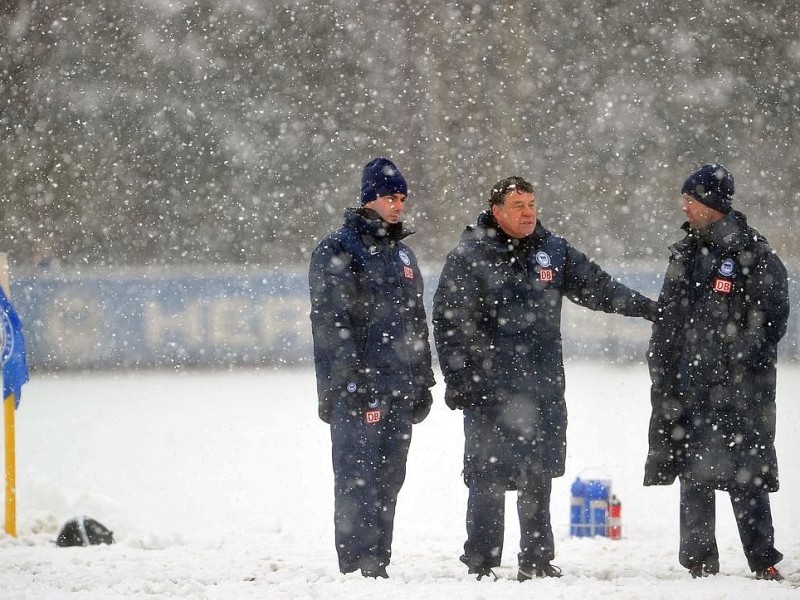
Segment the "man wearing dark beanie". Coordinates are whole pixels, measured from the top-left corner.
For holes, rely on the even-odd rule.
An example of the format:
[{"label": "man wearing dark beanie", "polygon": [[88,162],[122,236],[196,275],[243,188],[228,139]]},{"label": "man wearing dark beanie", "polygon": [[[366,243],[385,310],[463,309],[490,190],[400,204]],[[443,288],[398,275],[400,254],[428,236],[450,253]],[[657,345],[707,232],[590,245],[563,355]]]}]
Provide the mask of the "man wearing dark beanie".
[{"label": "man wearing dark beanie", "polygon": [[379,157],[372,160],[363,168],[361,191],[361,205],[367,204],[381,197],[397,194],[408,196],[408,190],[406,180],[393,162],[386,158]]},{"label": "man wearing dark beanie", "polygon": [[694,578],[719,573],[719,555],[715,538],[715,490],[728,491],[749,569],[760,579],[783,580],[775,566],[783,557],[775,547],[769,493],[779,490],[775,445],[777,344],[786,332],[789,311],[787,271],[761,233],[749,226],[743,213],[733,210],[734,178],[723,165],[710,162],[689,176],[682,186],[685,237],[670,247],[671,255],[659,301],[660,316],[654,324],[648,352],[652,411],[649,430],[649,451],[645,468],[644,485],[671,485],[677,477],[680,482],[680,538],[679,561]]},{"label": "man wearing dark beanie", "polygon": [[423,280],[416,258],[403,240],[412,233],[401,222],[408,190],[404,176],[390,159],[378,157],[363,168],[359,208],[346,208],[343,225],[324,238],[313,251],[309,272],[312,329],[320,418],[330,425],[335,492],[334,525],[339,568],[343,574],[359,570],[364,577],[388,577],[386,568],[390,561],[394,515],[398,495],[404,481],[413,424],[420,423],[429,413],[433,399],[429,388],[434,385],[427,321],[423,301]]},{"label": "man wearing dark beanie", "polygon": [[687,178],[682,187],[681,193],[687,195],[708,207],[727,215],[732,210],[732,199],[735,189],[733,176],[725,167],[719,164],[711,163],[704,165],[698,170]]}]

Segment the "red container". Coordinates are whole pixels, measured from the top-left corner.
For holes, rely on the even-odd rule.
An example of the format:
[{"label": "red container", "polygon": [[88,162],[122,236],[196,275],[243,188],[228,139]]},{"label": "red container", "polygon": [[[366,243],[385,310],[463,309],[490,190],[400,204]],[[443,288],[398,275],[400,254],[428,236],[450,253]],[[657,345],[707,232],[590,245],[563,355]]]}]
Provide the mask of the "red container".
[{"label": "red container", "polygon": [[621,509],[621,503],[614,494],[609,503],[607,525],[607,534],[610,539],[619,540],[622,536]]}]

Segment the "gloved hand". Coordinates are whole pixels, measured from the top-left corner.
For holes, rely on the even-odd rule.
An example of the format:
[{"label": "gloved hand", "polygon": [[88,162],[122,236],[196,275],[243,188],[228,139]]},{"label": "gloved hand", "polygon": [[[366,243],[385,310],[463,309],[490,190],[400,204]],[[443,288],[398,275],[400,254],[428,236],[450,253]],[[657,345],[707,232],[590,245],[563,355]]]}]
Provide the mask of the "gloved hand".
[{"label": "gloved hand", "polygon": [[413,406],[412,421],[413,424],[421,423],[428,415],[431,409],[432,403],[432,397],[430,389],[426,387],[423,387],[418,390]]},{"label": "gloved hand", "polygon": [[445,403],[452,411],[457,409],[462,410],[472,405],[471,397],[466,393],[462,387],[458,385],[448,384],[445,391]]},{"label": "gloved hand", "polygon": [[318,399],[318,415],[321,420],[327,424],[330,424],[330,420],[332,409],[332,402],[329,396],[325,396]]},{"label": "gloved hand", "polygon": [[646,313],[643,317],[647,320],[654,323],[661,319],[661,310],[657,302],[650,299],[647,304]]},{"label": "gloved hand", "polygon": [[447,406],[453,410],[457,409],[462,410],[483,405],[488,401],[491,395],[485,390],[483,381],[468,384],[460,379],[455,379],[446,385],[445,396],[445,402]]}]

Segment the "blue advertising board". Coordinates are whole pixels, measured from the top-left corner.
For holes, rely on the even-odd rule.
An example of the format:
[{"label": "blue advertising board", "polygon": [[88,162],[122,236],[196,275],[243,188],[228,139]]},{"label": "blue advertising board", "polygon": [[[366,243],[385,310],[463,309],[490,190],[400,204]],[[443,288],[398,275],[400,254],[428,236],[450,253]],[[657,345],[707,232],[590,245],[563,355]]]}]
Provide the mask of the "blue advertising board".
[{"label": "blue advertising board", "polygon": [[311,351],[308,292],[304,275],[279,271],[235,272],[206,274],[152,273],[126,274],[39,274],[15,280],[12,291],[30,341],[30,355],[32,366],[45,369],[162,367],[175,365],[210,366],[298,363],[310,359]]},{"label": "blue advertising board", "polygon": [[[28,343],[28,360],[33,369],[91,369],[188,366],[207,367],[312,364],[312,349],[306,272],[290,270],[224,267],[186,271],[177,270],[105,271],[86,272],[58,270],[14,275],[11,294],[22,321]],[[645,321],[589,311],[565,301],[562,329],[566,359],[597,359],[607,361],[644,362],[651,325]],[[608,269],[625,283],[655,299],[664,274],[651,269],[612,269]],[[788,333],[780,347],[781,358],[798,359],[798,286],[795,277],[791,281],[792,312]],[[425,274],[428,315],[439,272]]]}]

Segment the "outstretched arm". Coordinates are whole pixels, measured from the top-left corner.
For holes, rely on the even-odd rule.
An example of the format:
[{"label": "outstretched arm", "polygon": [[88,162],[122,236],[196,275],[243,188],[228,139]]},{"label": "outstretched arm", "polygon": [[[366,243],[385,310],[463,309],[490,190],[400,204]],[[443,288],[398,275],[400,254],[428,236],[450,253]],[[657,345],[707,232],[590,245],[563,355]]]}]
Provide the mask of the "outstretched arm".
[{"label": "outstretched arm", "polygon": [[589,309],[635,317],[641,317],[654,322],[658,315],[657,303],[649,298],[617,281],[594,262],[572,246],[568,244],[566,267],[566,296],[574,302]]}]

